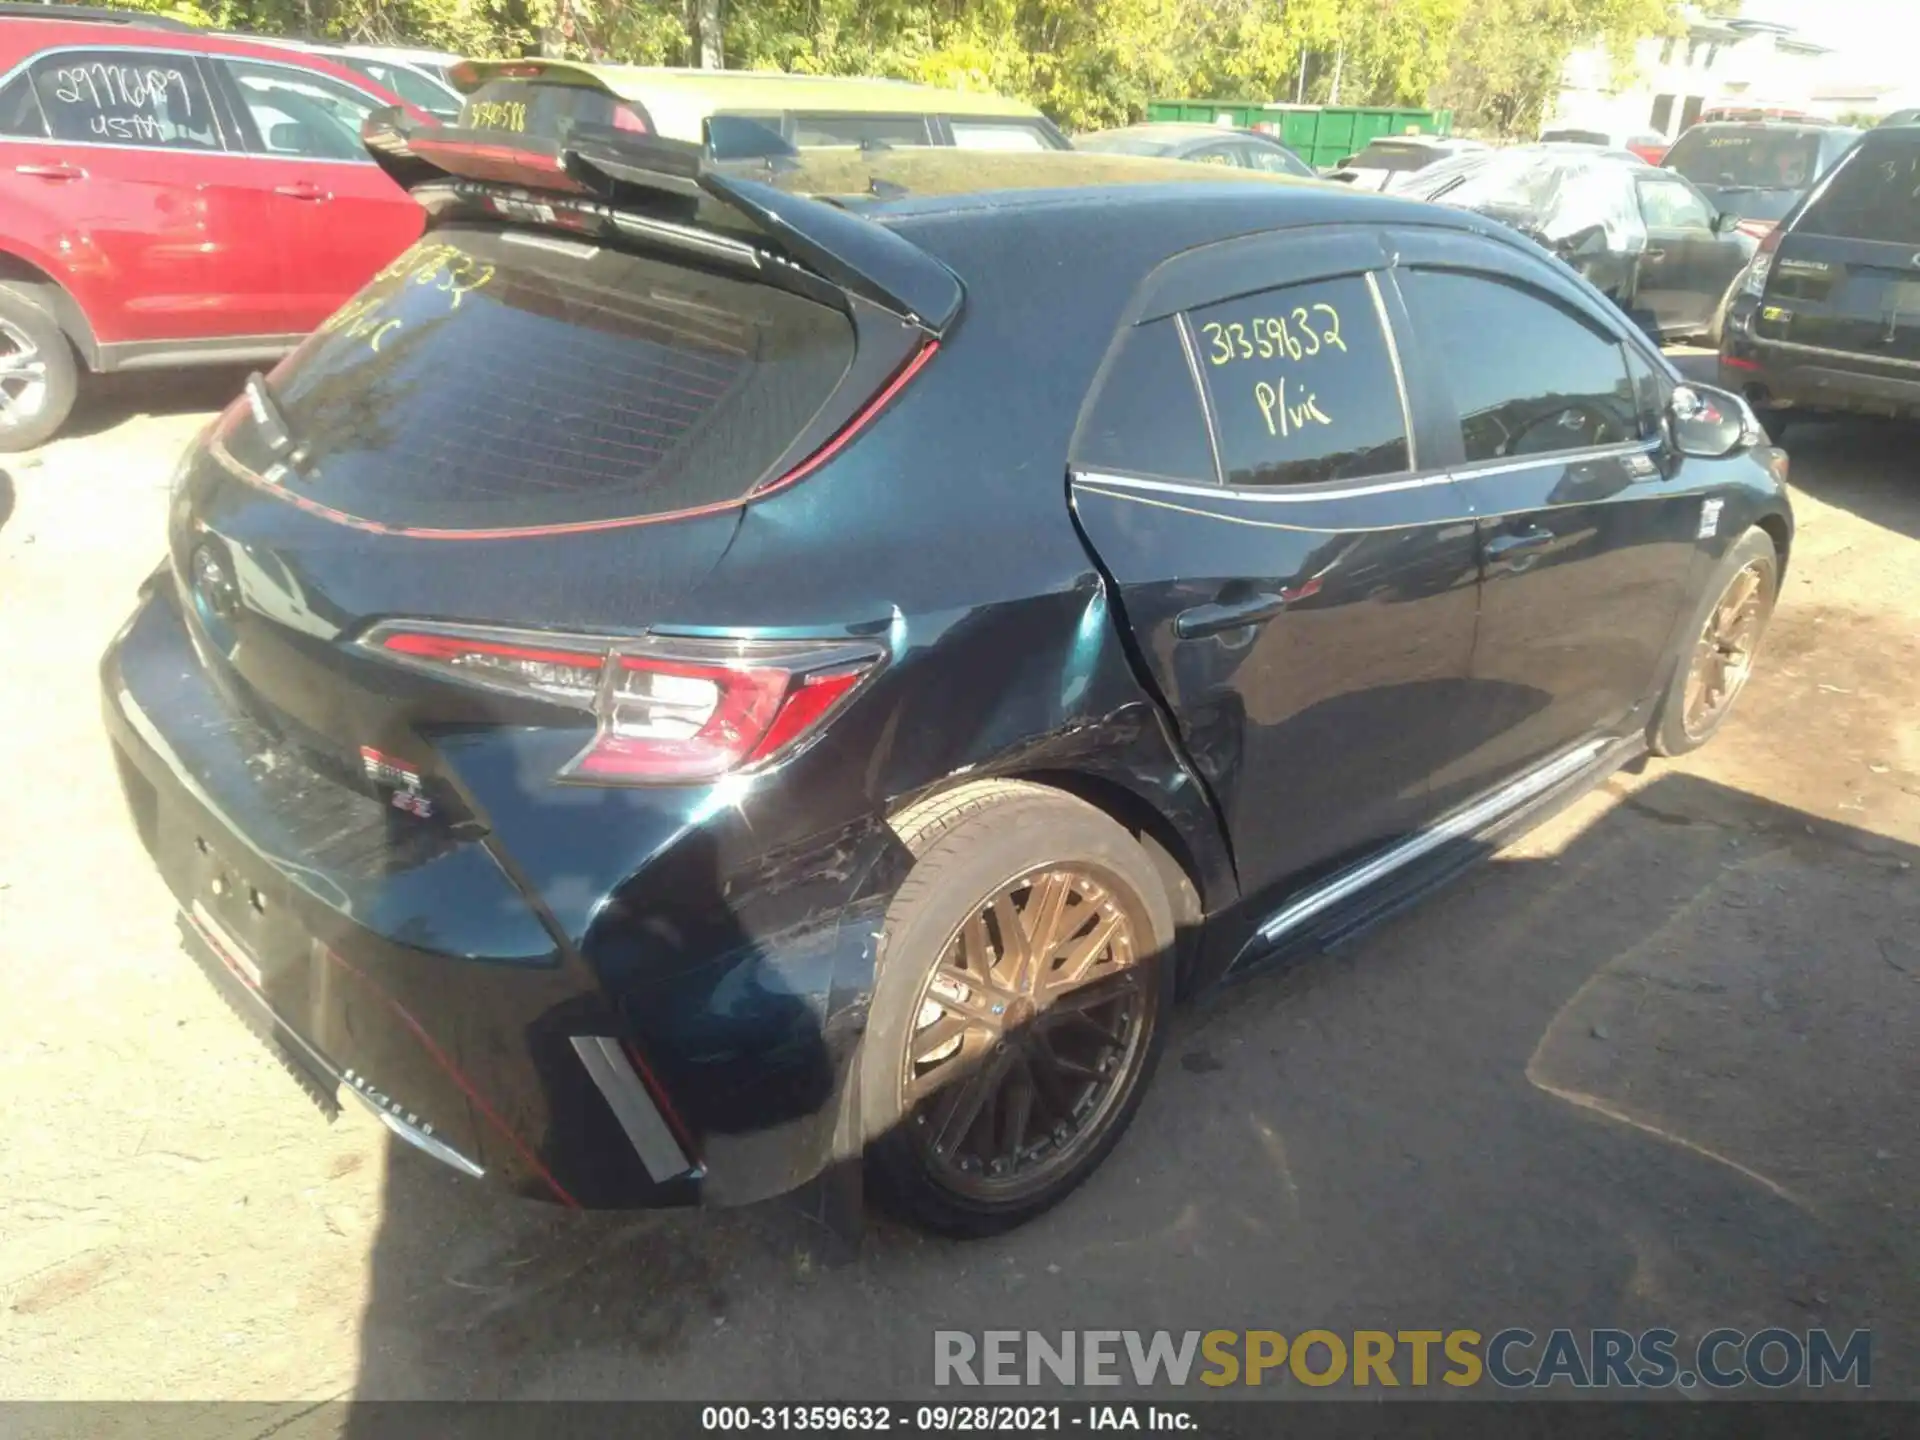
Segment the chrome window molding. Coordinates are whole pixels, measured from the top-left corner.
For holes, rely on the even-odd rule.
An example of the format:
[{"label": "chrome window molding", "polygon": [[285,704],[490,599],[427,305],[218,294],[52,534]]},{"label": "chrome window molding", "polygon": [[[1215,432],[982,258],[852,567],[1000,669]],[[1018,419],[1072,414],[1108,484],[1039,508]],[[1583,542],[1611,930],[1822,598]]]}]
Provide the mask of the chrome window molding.
[{"label": "chrome window molding", "polygon": [[1395,331],[1378,282],[1378,272],[1369,270],[1364,277],[1372,299],[1375,313],[1383,335],[1400,399],[1404,434],[1408,449],[1409,471],[1415,474],[1419,473],[1418,441],[1413,420],[1407,384]]}]

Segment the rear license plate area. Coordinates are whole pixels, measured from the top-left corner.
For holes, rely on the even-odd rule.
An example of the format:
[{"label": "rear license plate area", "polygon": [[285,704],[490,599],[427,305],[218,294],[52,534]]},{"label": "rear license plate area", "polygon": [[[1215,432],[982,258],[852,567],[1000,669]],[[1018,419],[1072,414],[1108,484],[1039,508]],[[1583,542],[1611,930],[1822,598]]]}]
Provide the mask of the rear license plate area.
[{"label": "rear license plate area", "polygon": [[198,817],[162,801],[158,822],[162,863],[181,908],[213,946],[228,969],[250,989],[268,999],[281,1014],[304,1014],[310,942],[288,906],[288,886],[272,869],[217,828],[200,822]]}]

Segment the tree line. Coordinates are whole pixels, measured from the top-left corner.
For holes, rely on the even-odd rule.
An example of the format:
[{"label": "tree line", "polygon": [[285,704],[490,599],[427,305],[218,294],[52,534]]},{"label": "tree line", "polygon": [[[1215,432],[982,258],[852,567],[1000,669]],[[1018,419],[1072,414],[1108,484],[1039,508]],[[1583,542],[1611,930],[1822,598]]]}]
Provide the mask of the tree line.
[{"label": "tree line", "polygon": [[[1457,126],[1494,135],[1530,135],[1548,118],[1566,56],[1578,45],[1606,42],[1624,65],[1635,39],[1680,30],[1678,0],[131,0],[144,7],[231,29],[384,43],[415,42],[477,56],[541,54],[623,63],[765,68],[833,75],[865,74],[992,91],[1029,100],[1071,132],[1140,120],[1149,98],[1172,97],[1443,106],[1455,110]],[[1740,0],[1712,0],[1709,9],[1736,9]]]}]

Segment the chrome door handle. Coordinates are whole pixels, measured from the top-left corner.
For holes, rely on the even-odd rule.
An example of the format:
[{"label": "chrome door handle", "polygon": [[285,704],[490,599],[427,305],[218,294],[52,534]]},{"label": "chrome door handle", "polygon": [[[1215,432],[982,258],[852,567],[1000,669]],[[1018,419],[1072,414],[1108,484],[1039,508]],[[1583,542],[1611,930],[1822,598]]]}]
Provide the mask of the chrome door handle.
[{"label": "chrome door handle", "polygon": [[1490,566],[1527,560],[1553,543],[1556,537],[1552,532],[1536,528],[1520,533],[1495,536],[1487,541],[1485,549],[1487,562]]},{"label": "chrome door handle", "polygon": [[1260,593],[1239,601],[1207,604],[1184,610],[1175,617],[1175,632],[1180,639],[1193,639],[1251,627],[1263,624],[1281,613],[1287,602],[1282,595],[1271,593]]}]

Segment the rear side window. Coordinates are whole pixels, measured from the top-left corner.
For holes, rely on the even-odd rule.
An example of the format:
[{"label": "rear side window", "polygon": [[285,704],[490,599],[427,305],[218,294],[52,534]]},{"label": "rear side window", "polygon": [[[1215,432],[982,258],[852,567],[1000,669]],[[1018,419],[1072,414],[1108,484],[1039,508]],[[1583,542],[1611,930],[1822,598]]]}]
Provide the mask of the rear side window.
[{"label": "rear side window", "polygon": [[932,142],[927,117],[911,115],[841,115],[797,113],[793,116],[795,145],[802,147],[823,148],[873,146],[926,146]]},{"label": "rear side window", "polygon": [[1021,151],[1043,151],[1058,148],[1043,127],[1035,123],[1018,120],[1002,121],[953,119],[950,124],[953,143],[957,148],[974,150]]},{"label": "rear side window", "polygon": [[360,138],[362,121],[377,107],[374,98],[342,82],[299,68],[232,58],[215,60],[232,78],[257,135],[257,148],[271,154],[306,158],[369,162]]},{"label": "rear side window", "polygon": [[[839,384],[853,355],[853,332],[845,315],[790,293],[629,253],[525,233],[450,225],[435,231],[388,266],[274,372],[270,387],[307,458],[289,483],[298,493],[352,516],[403,527],[475,529],[581,523],[670,512],[742,497],[787,449]],[[238,437],[231,444],[240,460],[259,470],[267,457],[245,452]]]},{"label": "rear side window", "polygon": [[1860,145],[1842,162],[1817,200],[1808,207],[1794,229],[1808,233],[1920,247],[1920,141],[1908,141]]},{"label": "rear side window", "polygon": [[1262,292],[1192,311],[1188,317],[1216,431],[1224,482],[1237,488],[1305,484],[1398,473],[1410,469],[1410,448],[1399,376],[1366,278],[1348,276]]},{"label": "rear side window", "polygon": [[1168,317],[1128,329],[1099,381],[1098,390],[1076,436],[1073,458],[1077,467],[1206,483],[1214,482],[1216,472],[1204,415],[1175,319]]},{"label": "rear side window", "polygon": [[21,138],[46,138],[48,133],[47,125],[34,94],[31,76],[22,75],[0,90],[0,135]]},{"label": "rear side window", "polygon": [[1467,461],[1481,462],[1585,449],[1631,441],[1640,435],[1639,398],[1629,375],[1623,345],[1537,293],[1491,277],[1415,269],[1401,274],[1402,291],[1429,355],[1445,356],[1445,379],[1460,413]]},{"label": "rear side window", "polygon": [[42,57],[30,68],[34,88],[54,140],[199,150],[222,148],[205,84],[193,58],[157,52],[109,51],[66,51]]}]

